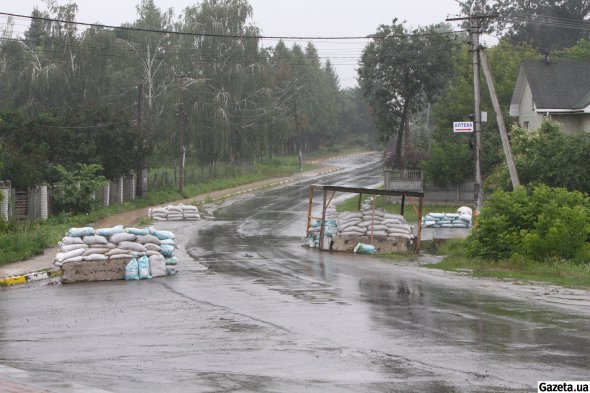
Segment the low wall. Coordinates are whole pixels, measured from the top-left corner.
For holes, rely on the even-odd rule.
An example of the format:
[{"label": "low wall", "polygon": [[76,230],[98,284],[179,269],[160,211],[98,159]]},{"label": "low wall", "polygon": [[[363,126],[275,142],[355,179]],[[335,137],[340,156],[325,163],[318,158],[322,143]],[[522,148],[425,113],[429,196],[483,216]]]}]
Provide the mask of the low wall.
[{"label": "low wall", "polygon": [[[408,245],[409,241],[407,239],[390,237],[385,238],[381,237],[374,237],[372,245],[376,247],[377,253],[402,252],[408,251]],[[354,248],[358,243],[371,244],[371,236],[347,236],[337,235],[333,240],[332,250],[336,251],[353,252]]]},{"label": "low wall", "polygon": [[125,277],[125,268],[131,259],[132,258],[123,258],[121,259],[112,259],[96,261],[90,261],[68,262],[64,263],[61,268],[62,270],[61,282],[66,283],[83,282],[102,281],[123,280]]}]

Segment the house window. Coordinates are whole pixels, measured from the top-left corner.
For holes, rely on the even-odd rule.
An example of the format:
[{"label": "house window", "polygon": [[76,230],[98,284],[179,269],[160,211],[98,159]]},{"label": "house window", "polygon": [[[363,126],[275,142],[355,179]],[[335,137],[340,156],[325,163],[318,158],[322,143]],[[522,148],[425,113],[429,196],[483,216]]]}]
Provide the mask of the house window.
[{"label": "house window", "polygon": [[530,122],[529,121],[525,121],[523,125],[524,129],[527,130],[529,129],[529,126]]}]

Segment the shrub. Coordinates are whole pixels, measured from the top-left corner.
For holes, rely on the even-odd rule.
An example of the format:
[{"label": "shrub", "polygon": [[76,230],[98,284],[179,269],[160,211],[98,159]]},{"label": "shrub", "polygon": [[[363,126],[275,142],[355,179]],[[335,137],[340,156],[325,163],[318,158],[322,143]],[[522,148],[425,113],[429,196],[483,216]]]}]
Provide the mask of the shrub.
[{"label": "shrub", "polygon": [[570,192],[562,188],[551,188],[545,185],[541,185],[530,188],[520,187],[512,192],[496,191],[482,209],[479,219],[479,224],[469,237],[468,248],[470,255],[495,260],[521,255],[540,261],[562,259],[578,261],[586,260],[590,255],[590,246],[588,242],[590,234],[590,200],[587,195],[576,191]]},{"label": "shrub", "polygon": [[57,192],[55,196],[56,206],[59,211],[75,213],[89,213],[96,204],[94,197],[95,192],[106,183],[106,178],[98,174],[102,171],[102,166],[95,164],[86,165],[81,163],[78,170],[71,172],[67,171],[63,166],[59,165],[55,167],[60,176],[60,180],[56,185]]}]

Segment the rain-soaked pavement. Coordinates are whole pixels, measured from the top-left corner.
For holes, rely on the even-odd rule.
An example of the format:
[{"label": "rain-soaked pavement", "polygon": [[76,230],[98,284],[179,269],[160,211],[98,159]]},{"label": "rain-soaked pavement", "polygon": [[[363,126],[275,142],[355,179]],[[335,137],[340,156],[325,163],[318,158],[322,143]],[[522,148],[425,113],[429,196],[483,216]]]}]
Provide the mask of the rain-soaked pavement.
[{"label": "rain-soaked pavement", "polygon": [[534,391],[539,380],[590,380],[590,320],[588,311],[560,308],[478,286],[477,280],[431,272],[408,264],[338,253],[320,252],[302,247],[307,213],[307,187],[311,182],[366,187],[379,183],[381,171],[368,157],[338,163],[350,170],[229,201],[213,212],[214,219],[193,223],[163,223],[158,226],[175,231],[187,250],[180,250],[179,275],[147,281],[25,286],[0,289],[0,364],[32,372],[40,378],[57,379],[114,392],[407,392],[485,392]]}]

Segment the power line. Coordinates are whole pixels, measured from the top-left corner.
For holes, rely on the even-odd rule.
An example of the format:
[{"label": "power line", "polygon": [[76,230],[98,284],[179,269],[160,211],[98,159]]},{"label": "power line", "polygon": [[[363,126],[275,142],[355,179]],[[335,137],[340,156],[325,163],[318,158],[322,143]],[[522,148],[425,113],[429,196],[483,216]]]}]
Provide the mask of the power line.
[{"label": "power line", "polygon": [[45,21],[99,28],[116,29],[127,31],[135,31],[149,33],[169,34],[186,36],[199,37],[233,38],[236,39],[262,39],[295,40],[345,40],[368,39],[377,39],[391,37],[397,37],[401,38],[415,36],[440,35],[453,34],[466,31],[432,32],[415,33],[407,34],[381,35],[374,34],[365,36],[334,36],[330,37],[326,36],[273,36],[234,34],[227,34],[205,33],[187,32],[171,30],[152,29],[133,27],[107,25],[74,21],[36,16],[31,16],[2,12],[0,14],[5,16]]}]

